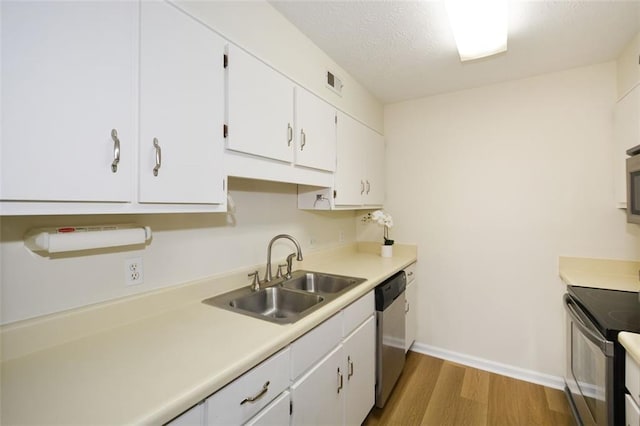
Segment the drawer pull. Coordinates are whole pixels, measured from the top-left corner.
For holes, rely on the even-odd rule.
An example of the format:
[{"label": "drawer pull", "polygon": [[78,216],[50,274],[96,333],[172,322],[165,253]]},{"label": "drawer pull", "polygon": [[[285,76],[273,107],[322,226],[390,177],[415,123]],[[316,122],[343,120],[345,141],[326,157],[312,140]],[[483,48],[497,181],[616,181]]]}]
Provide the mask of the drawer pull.
[{"label": "drawer pull", "polygon": [[245,398],[242,402],[241,400],[240,406],[248,402],[253,402],[261,398],[268,390],[268,388],[270,383],[268,380],[263,386],[261,390],[254,396]]}]

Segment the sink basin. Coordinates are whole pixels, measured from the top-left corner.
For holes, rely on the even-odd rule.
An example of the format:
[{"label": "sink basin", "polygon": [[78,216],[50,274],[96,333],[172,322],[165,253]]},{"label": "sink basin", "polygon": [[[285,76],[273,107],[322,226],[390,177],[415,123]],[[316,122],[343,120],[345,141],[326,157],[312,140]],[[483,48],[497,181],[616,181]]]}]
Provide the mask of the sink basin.
[{"label": "sink basin", "polygon": [[292,289],[300,290],[313,293],[336,294],[347,290],[365,281],[365,279],[306,271],[297,271],[292,274],[292,278],[286,280],[281,283],[282,287]]},{"label": "sink basin", "polygon": [[326,303],[337,298],[343,293],[366,280],[361,278],[349,277],[301,270],[293,272],[290,279],[279,278],[269,282],[270,286],[254,291],[247,287],[242,288],[203,300],[203,303],[246,315],[281,324],[292,323],[309,314]]},{"label": "sink basin", "polygon": [[322,296],[289,291],[283,288],[275,287],[269,287],[240,298],[234,299],[229,303],[231,307],[250,312],[263,316],[275,318],[288,318],[301,313],[323,301]]},{"label": "sink basin", "polygon": [[279,323],[292,323],[312,311],[314,307],[318,307],[324,300],[322,296],[315,294],[294,291],[275,286],[265,288],[255,291],[245,288],[208,299],[203,302],[205,303],[259,318]]}]

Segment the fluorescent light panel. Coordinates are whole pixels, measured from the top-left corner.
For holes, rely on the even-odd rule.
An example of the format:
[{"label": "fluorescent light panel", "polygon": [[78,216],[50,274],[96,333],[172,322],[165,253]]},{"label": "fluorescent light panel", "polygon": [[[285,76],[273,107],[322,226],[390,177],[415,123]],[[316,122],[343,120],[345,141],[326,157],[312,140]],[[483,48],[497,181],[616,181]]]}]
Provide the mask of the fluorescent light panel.
[{"label": "fluorescent light panel", "polygon": [[506,0],[445,0],[446,6],[461,61],[477,59],[493,55],[507,50],[507,30],[508,16]]}]

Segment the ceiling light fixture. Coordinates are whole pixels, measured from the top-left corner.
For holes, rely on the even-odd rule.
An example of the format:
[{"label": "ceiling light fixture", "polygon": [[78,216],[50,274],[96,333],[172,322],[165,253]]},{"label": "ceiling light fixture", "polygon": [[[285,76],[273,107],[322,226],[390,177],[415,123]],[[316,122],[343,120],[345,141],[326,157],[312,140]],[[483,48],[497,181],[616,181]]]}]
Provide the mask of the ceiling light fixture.
[{"label": "ceiling light fixture", "polygon": [[473,60],[493,55],[507,50],[507,25],[508,21],[507,0],[446,0],[445,2],[450,22],[461,61]]}]

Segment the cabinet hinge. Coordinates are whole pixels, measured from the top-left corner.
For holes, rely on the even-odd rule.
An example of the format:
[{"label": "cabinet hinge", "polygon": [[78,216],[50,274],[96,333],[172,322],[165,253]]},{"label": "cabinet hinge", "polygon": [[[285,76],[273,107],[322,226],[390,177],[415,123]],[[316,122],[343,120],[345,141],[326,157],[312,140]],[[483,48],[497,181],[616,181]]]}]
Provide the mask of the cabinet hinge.
[{"label": "cabinet hinge", "polygon": [[334,199],[337,198],[337,190],[334,190],[333,193],[333,197]]},{"label": "cabinet hinge", "polygon": [[229,125],[225,124],[223,126],[223,138],[227,138],[228,136],[228,126]]},{"label": "cabinet hinge", "polygon": [[223,67],[226,69],[228,66],[228,56],[229,55],[225,54],[223,56]]},{"label": "cabinet hinge", "polygon": [[291,400],[290,402],[290,415],[292,415],[293,409],[293,405]]}]

